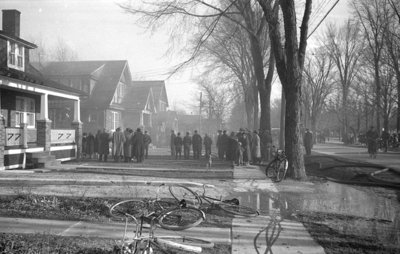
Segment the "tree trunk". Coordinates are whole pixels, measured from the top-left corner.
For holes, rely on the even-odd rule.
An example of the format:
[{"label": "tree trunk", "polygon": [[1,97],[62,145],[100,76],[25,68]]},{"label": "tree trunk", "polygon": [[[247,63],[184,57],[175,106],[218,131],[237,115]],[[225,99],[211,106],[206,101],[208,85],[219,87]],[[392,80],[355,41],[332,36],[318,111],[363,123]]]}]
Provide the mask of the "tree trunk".
[{"label": "tree trunk", "polygon": [[[251,129],[253,128],[254,118],[253,120],[254,112],[254,107],[255,109],[254,103],[253,92],[251,88],[248,88],[244,93],[244,97],[246,116],[247,122],[247,126],[245,126],[249,129]],[[242,127],[244,127],[243,125]]]},{"label": "tree trunk", "polygon": [[256,87],[252,86],[253,96],[254,100],[253,121],[254,121],[253,126],[253,130],[255,130],[259,128],[259,98],[258,89]]},{"label": "tree trunk", "polygon": [[[302,137],[299,122],[300,124],[300,118],[301,104],[300,100],[301,96],[301,88],[300,84],[295,85],[297,86],[290,86],[293,88],[288,89],[289,86],[285,86],[286,106],[286,115],[285,138],[285,147],[287,152],[289,164],[288,175],[296,179],[302,180],[306,178],[303,155],[301,137]],[[299,83],[302,81],[291,80],[289,77],[286,81],[293,83]]]}]

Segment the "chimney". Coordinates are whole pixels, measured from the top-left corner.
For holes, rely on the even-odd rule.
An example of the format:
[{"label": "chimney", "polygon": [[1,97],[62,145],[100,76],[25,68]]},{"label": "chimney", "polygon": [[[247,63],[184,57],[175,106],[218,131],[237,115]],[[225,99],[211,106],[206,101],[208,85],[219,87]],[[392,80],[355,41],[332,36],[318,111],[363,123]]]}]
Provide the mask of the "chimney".
[{"label": "chimney", "polygon": [[8,34],[19,38],[20,34],[20,12],[17,10],[2,10],[3,17],[2,15],[3,32],[4,32]]}]

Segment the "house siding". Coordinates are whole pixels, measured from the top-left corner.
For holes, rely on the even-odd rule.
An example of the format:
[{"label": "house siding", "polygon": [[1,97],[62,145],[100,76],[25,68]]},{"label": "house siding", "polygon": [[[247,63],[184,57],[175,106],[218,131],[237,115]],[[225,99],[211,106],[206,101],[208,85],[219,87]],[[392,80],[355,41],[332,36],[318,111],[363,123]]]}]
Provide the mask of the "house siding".
[{"label": "house siding", "polygon": [[7,55],[8,57],[7,50],[7,41],[2,39],[0,39],[0,67],[7,67]]}]

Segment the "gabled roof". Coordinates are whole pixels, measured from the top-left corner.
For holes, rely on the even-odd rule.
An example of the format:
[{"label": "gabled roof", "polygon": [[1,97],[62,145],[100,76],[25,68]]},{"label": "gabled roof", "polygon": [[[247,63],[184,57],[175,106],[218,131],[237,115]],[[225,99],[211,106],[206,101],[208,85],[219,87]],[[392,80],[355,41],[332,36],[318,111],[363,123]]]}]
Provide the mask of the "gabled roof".
[{"label": "gabled roof", "polygon": [[[42,64],[40,71],[46,76],[50,78],[63,77],[90,76],[95,75],[97,80],[95,87],[86,103],[92,107],[97,107],[102,108],[107,107],[110,105],[118,84],[122,78],[125,72],[126,72],[128,76],[127,80],[130,81],[131,77],[127,60],[113,60],[111,61],[81,61],[59,62],[49,62]],[[93,73],[97,72],[96,75]]]},{"label": "gabled roof", "polygon": [[46,87],[48,89],[60,92],[63,92],[68,94],[81,95],[81,91],[72,88],[59,83],[49,79],[47,79],[38,71],[32,66],[29,64],[25,67],[27,71],[25,72],[10,68],[0,68],[0,76],[2,76],[14,79],[28,82],[32,84],[36,84],[37,85]]},{"label": "gabled roof", "polygon": [[150,80],[148,81],[132,81],[132,85],[134,86],[141,87],[150,87],[152,88],[154,97],[154,100],[157,104],[162,98],[166,103],[168,108],[169,105],[168,98],[166,91],[165,82],[164,80]]},{"label": "gabled roof", "polygon": [[1,30],[0,31],[0,38],[2,38],[8,40],[9,40],[20,43],[21,44],[30,49],[33,49],[38,47],[36,45],[32,43],[15,36],[5,32]]},{"label": "gabled roof", "polygon": [[148,103],[152,104],[149,106],[154,109],[154,99],[151,87],[146,86],[144,87],[132,86],[130,87],[129,87],[126,95],[122,104],[127,110],[139,111],[147,109],[145,108]]}]

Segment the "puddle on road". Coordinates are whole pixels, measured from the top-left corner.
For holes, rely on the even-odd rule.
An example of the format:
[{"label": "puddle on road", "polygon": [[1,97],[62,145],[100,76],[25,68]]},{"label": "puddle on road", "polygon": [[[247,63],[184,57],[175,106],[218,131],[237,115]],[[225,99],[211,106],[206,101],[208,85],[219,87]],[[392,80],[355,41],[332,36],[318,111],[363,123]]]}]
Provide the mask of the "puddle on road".
[{"label": "puddle on road", "polygon": [[316,184],[314,193],[283,193],[263,192],[243,193],[237,192],[233,194],[237,196],[241,204],[255,208],[265,215],[279,215],[284,219],[296,220],[307,219],[307,221],[325,225],[340,234],[359,236],[376,240],[386,246],[400,246],[400,206],[398,201],[394,198],[385,198],[365,188],[365,191],[346,185],[330,182]]}]

